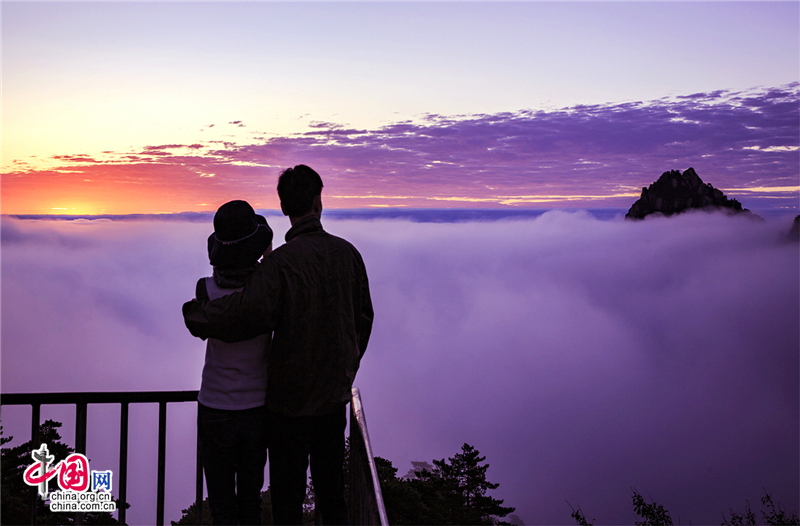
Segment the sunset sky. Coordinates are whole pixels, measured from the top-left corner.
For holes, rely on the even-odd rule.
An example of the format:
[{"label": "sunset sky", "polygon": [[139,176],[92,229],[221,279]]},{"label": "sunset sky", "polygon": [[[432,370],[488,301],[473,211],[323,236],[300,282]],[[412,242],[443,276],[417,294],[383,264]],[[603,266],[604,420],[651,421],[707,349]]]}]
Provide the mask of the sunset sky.
[{"label": "sunset sky", "polygon": [[[186,332],[180,306],[193,296],[197,279],[211,273],[206,250],[213,211],[230,199],[245,199],[266,214],[279,247],[291,223],[277,213],[276,178],[282,168],[305,162],[321,173],[325,209],[361,209],[322,214],[326,230],[351,240],[365,258],[376,316],[370,343],[355,381],[363,396],[375,453],[392,461],[402,477],[413,462],[452,457],[466,441],[487,457],[496,491],[526,524],[570,524],[571,505],[580,506],[595,524],[632,524],[631,486],[667,507],[678,524],[720,524],[720,513],[757,506],[764,487],[792,511],[800,505],[800,329],[800,251],[786,236],[800,208],[800,2],[174,2],[2,2],[2,175],[0,179],[2,392],[198,390],[206,345]],[[664,171],[689,169],[766,220],[699,213],[637,222],[623,221],[624,212]],[[155,516],[157,409],[153,403],[130,409],[129,523],[150,524]],[[166,517],[175,521],[194,498],[196,404],[169,404]],[[87,449],[93,468],[117,470],[119,407],[90,407]],[[17,445],[30,437],[30,407],[2,407],[3,432]],[[74,406],[49,405],[41,417],[59,419],[66,442],[74,437]],[[162,217],[42,219],[8,216],[149,214],[205,212]]]},{"label": "sunset sky", "polygon": [[233,198],[247,198],[257,208],[278,208],[274,188],[279,169],[303,162],[319,170],[325,182],[324,204],[329,208],[394,207],[626,207],[665,170],[695,168],[700,177],[752,208],[797,209],[800,184],[798,168],[800,77],[800,11],[798,2],[460,3],[105,2],[55,3],[2,2],[2,213],[7,214],[112,214],[208,211]]}]

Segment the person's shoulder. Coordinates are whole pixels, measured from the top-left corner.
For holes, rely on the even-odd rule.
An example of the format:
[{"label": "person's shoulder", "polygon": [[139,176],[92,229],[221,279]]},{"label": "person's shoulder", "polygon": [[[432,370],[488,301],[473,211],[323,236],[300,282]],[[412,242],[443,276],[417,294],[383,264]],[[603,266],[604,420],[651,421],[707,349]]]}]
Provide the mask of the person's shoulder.
[{"label": "person's shoulder", "polygon": [[292,262],[296,258],[299,251],[302,250],[302,243],[296,243],[294,239],[274,248],[272,252],[263,258],[259,264],[256,273],[268,273],[276,270]]},{"label": "person's shoulder", "polygon": [[195,296],[196,299],[202,301],[209,301],[209,295],[207,289],[207,284],[209,277],[204,277],[199,279],[196,285],[196,289]]},{"label": "person's shoulder", "polygon": [[347,240],[341,237],[325,232],[325,233],[329,238],[331,243],[342,247],[346,247],[358,254],[358,251],[354,244]]},{"label": "person's shoulder", "polygon": [[299,235],[293,238],[289,241],[277,247],[265,258],[265,263],[272,257],[274,263],[279,265],[288,262],[293,262],[294,258],[301,254],[306,254],[317,251],[326,246],[328,250],[332,248],[339,252],[352,252],[356,258],[360,260],[361,256],[356,247],[349,241],[343,238],[330,233],[322,229]]},{"label": "person's shoulder", "polygon": [[349,246],[355,249],[355,247],[352,243],[345,239],[341,237],[326,232],[326,234],[330,237],[331,241],[340,244]]},{"label": "person's shoulder", "polygon": [[330,235],[331,241],[331,245],[336,246],[335,251],[339,254],[343,255],[344,259],[352,262],[357,267],[363,270],[364,266],[363,258],[359,251],[354,244],[343,238],[334,235]]}]

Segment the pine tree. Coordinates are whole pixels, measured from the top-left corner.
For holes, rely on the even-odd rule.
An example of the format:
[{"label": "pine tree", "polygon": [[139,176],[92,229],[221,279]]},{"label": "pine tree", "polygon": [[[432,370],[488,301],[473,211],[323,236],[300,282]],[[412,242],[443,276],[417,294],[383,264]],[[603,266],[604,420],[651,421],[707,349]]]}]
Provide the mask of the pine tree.
[{"label": "pine tree", "polygon": [[375,460],[380,486],[389,524],[398,525],[435,524],[435,519],[431,509],[423,501],[423,497],[419,490],[421,486],[416,486],[409,480],[401,479],[396,476],[397,470],[389,460],[376,456]]},{"label": "pine tree", "polygon": [[480,465],[487,458],[480,456],[479,451],[465,442],[462,447],[462,451],[449,459],[433,460],[434,467],[431,471],[423,470],[418,476],[420,480],[430,482],[435,493],[440,493],[448,515],[446,524],[496,524],[500,517],[504,517],[516,509],[502,506],[503,500],[486,495],[486,491],[496,489],[500,484],[490,482],[485,478],[489,464]]},{"label": "pine tree", "polygon": [[[29,524],[31,519],[31,496],[36,490],[24,482],[24,471],[33,461],[31,452],[43,443],[47,444],[49,452],[55,457],[54,465],[74,452],[73,448],[62,442],[58,430],[62,423],[47,419],[39,428],[37,444],[32,444],[31,440],[12,448],[2,448],[0,455],[1,460],[0,471],[2,477],[0,485],[2,517],[2,524]],[[42,499],[36,496],[37,524],[74,524],[74,513],[52,513]],[[86,525],[118,524],[111,514],[106,512],[84,513],[83,520]],[[13,437],[0,437],[0,445],[4,445],[11,441]],[[51,489],[56,489],[57,478],[52,481]],[[2,435],[2,427],[0,427],[0,435]]]}]

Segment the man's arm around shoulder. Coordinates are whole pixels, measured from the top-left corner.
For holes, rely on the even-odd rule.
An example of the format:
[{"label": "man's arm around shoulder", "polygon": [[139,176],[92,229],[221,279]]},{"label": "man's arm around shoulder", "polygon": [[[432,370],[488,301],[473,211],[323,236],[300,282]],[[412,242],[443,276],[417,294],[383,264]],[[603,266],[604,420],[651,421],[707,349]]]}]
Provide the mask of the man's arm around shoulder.
[{"label": "man's arm around shoulder", "polygon": [[270,284],[265,268],[261,267],[255,272],[242,291],[229,294],[213,300],[194,299],[185,303],[182,308],[185,325],[191,334],[202,339],[215,338],[229,343],[247,340],[270,331],[272,323],[270,313],[278,292],[277,287]]}]

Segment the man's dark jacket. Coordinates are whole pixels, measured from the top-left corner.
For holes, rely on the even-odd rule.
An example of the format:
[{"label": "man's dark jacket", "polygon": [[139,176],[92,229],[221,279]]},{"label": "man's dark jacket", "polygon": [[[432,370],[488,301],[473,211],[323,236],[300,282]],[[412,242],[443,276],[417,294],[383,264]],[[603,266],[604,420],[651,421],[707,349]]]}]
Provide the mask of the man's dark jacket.
[{"label": "man's dark jacket", "polygon": [[350,399],[350,390],[371,333],[373,313],[365,267],[359,252],[348,242],[325,232],[317,216],[308,216],[295,223],[285,236],[286,243],[273,251],[259,266],[241,292],[230,294],[213,301],[190,301],[183,305],[184,322],[192,334],[203,339],[214,338],[229,342],[245,340],[260,334],[274,332],[268,363],[267,409],[293,417],[329,414]]}]

